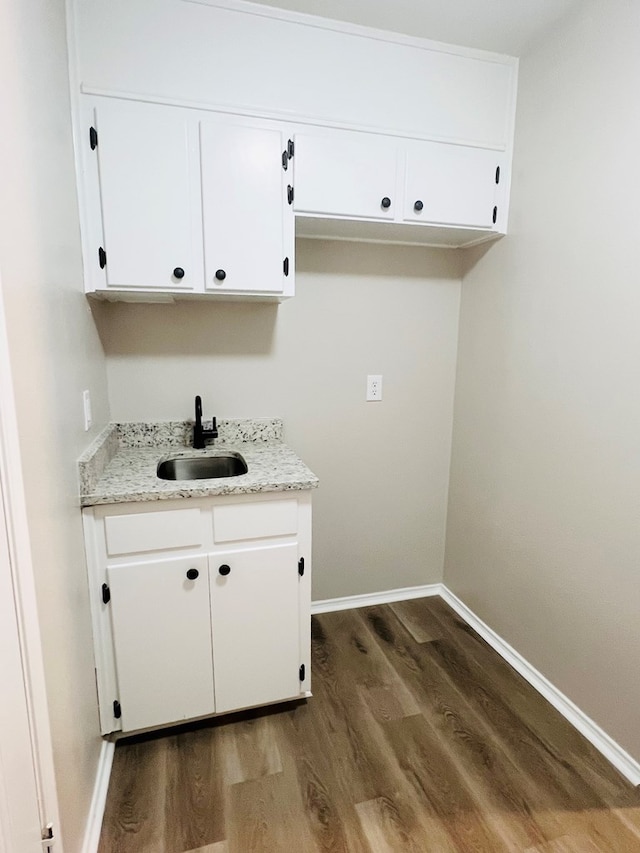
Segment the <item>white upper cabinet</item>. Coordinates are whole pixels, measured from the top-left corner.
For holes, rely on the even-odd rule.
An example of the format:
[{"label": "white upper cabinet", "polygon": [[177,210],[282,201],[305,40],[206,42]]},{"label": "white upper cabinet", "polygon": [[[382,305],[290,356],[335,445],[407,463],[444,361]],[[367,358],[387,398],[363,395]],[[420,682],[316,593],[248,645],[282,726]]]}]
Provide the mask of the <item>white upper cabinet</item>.
[{"label": "white upper cabinet", "polygon": [[363,219],[393,220],[396,206],[397,149],[394,141],[381,136],[357,133],[340,132],[328,135],[295,134],[295,195],[294,208],[297,213],[324,214],[330,216],[347,216]]},{"label": "white upper cabinet", "polygon": [[104,283],[108,289],[162,289],[193,291],[202,287],[202,265],[199,235],[199,171],[197,141],[186,111],[157,106],[110,99],[99,104],[95,116],[98,144],[95,150],[99,169],[99,189],[102,217],[103,239],[100,246],[95,246],[95,260],[104,271]]},{"label": "white upper cabinet", "polygon": [[504,177],[503,155],[496,151],[457,145],[410,141],[405,148],[404,199],[402,217],[404,221],[475,227],[489,229],[498,224],[497,200],[500,179]]},{"label": "white upper cabinet", "polygon": [[87,220],[84,227],[87,291],[130,298],[149,298],[149,294],[259,296],[279,298],[294,295],[294,224],[292,207],[288,200],[283,154],[287,145],[279,124],[226,116],[184,108],[110,98],[88,99],[86,114],[88,135],[84,153],[84,178]]},{"label": "white upper cabinet", "polygon": [[314,133],[295,134],[295,212],[298,218],[297,229],[299,235],[435,245],[462,246],[489,239],[505,232],[506,212],[501,201],[506,180],[506,157],[502,151],[456,144],[425,141],[370,133],[323,129]]},{"label": "white upper cabinet", "polygon": [[205,288],[207,292],[248,293],[283,293],[288,275],[293,276],[292,243],[285,248],[284,232],[287,201],[283,197],[283,180],[282,155],[287,145],[280,131],[254,127],[239,126],[205,120],[200,123],[205,263]]}]

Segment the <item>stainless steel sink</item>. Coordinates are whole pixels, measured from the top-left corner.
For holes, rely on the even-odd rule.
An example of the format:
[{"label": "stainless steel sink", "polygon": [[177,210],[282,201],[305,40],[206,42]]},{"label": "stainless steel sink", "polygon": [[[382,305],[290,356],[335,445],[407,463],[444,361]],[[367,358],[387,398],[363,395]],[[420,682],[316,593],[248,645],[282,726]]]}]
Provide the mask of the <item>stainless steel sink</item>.
[{"label": "stainless steel sink", "polygon": [[161,460],[157,468],[157,476],[162,479],[169,480],[188,480],[231,477],[246,474],[248,469],[244,458],[237,452],[221,452],[215,455],[191,457],[178,457]]}]

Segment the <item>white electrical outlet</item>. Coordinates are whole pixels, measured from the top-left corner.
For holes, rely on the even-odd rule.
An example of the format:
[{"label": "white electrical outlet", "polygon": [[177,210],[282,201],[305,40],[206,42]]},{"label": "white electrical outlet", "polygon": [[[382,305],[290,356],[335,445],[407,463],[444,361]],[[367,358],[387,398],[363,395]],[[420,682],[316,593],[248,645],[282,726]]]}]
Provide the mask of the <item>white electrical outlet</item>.
[{"label": "white electrical outlet", "polygon": [[82,397],[83,399],[84,423],[84,428],[86,432],[91,428],[92,424],[92,414],[91,405],[90,392],[88,389],[83,391]]},{"label": "white electrical outlet", "polygon": [[382,400],[382,375],[367,375],[367,384],[366,401],[378,401]]}]

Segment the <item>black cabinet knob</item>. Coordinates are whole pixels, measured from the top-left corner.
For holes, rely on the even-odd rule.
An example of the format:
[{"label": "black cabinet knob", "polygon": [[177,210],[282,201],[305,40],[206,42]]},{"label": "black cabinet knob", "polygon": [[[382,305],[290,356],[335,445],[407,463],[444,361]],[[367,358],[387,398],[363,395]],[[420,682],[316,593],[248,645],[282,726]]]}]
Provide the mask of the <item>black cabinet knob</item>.
[{"label": "black cabinet knob", "polygon": [[381,201],[381,207],[384,209],[388,209],[391,205],[391,199],[388,197],[383,197]]},{"label": "black cabinet knob", "polygon": [[215,273],[215,277],[218,281],[222,281],[226,278],[226,274],[225,270],[221,269],[217,269]]},{"label": "black cabinet knob", "polygon": [[414,206],[414,210],[418,212],[422,210],[424,205],[422,201],[418,199],[418,200],[415,201]]},{"label": "black cabinet knob", "polygon": [[198,578],[199,577],[199,573],[198,569],[194,568],[189,568],[186,573],[186,577],[190,580],[194,580]]},{"label": "black cabinet knob", "polygon": [[180,267],[176,267],[173,271],[173,276],[177,279],[181,279],[184,277],[185,273],[184,269]]},{"label": "black cabinet knob", "polygon": [[219,567],[219,574],[223,576],[225,576],[229,575],[231,571],[231,567],[226,564],[224,564]]}]

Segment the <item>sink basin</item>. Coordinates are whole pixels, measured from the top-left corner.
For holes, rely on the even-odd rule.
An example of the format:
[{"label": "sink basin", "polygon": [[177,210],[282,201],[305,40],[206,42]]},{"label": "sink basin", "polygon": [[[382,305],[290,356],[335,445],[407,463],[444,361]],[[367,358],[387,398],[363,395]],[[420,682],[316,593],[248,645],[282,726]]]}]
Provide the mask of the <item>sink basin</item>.
[{"label": "sink basin", "polygon": [[244,459],[239,453],[231,452],[226,452],[210,456],[186,457],[180,457],[165,459],[158,464],[157,471],[158,478],[169,480],[188,480],[233,477],[247,473],[248,468]]}]

